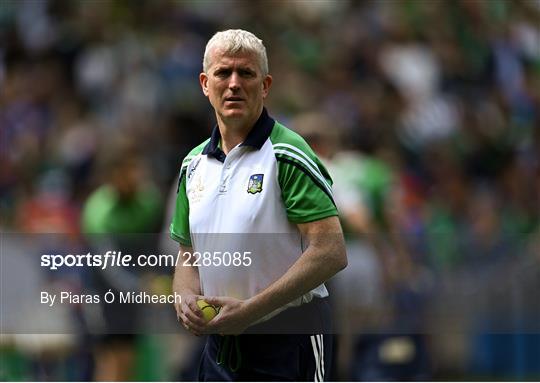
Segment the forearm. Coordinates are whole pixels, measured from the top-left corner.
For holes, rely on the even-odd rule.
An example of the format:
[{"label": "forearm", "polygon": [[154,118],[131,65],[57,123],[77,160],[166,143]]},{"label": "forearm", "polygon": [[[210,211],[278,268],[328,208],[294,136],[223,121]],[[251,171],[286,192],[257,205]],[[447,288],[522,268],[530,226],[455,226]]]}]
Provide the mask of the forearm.
[{"label": "forearm", "polygon": [[337,239],[333,244],[320,247],[315,245],[309,246],[302,255],[284,275],[261,292],[247,300],[249,315],[255,321],[307,293],[329,279],[346,266],[346,257],[343,242],[341,235],[336,235]]},{"label": "forearm", "polygon": [[188,247],[181,247],[179,251],[180,259],[175,269],[173,283],[173,291],[181,295],[200,295],[200,282],[199,278],[198,267],[192,266],[184,266],[183,263],[186,253],[192,253],[192,248]]},{"label": "forearm", "polygon": [[240,334],[248,327],[262,318],[312,290],[330,278],[347,265],[347,261],[343,236],[338,218],[334,216],[305,224],[298,224],[299,231],[308,238],[309,244],[306,250],[290,268],[278,279],[256,295],[246,300],[237,299],[232,297],[205,297],[206,301],[213,305],[221,307],[218,315],[205,326],[201,328],[201,333]]}]

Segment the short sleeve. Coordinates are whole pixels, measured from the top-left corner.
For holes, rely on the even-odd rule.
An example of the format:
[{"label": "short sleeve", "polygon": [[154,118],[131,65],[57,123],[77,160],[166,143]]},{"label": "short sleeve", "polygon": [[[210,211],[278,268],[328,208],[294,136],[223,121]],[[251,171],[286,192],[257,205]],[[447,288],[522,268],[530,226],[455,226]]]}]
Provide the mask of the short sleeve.
[{"label": "short sleeve", "polygon": [[170,227],[170,237],[184,246],[191,246],[191,241],[189,221],[189,203],[186,191],[186,172],[187,166],[182,168],[178,183],[178,188],[175,209]]},{"label": "short sleeve", "polygon": [[332,181],[329,173],[306,142],[300,136],[281,125],[276,125],[272,134],[273,148],[277,162],[278,172],[278,180],[281,190],[282,197],[286,210],[288,219],[294,223],[306,223],[338,215],[337,209],[334,202],[332,192]]}]

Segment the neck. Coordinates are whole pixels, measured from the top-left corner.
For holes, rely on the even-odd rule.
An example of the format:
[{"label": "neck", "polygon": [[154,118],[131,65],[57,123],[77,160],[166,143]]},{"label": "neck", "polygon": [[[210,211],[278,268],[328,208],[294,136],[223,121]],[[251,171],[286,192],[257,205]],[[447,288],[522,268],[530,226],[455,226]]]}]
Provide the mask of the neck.
[{"label": "neck", "polygon": [[249,132],[249,129],[245,130],[246,129],[239,130],[219,124],[219,126],[221,137],[221,148],[226,155],[235,147],[244,141],[247,136]]},{"label": "neck", "polygon": [[236,146],[244,141],[255,124],[262,112],[262,108],[256,115],[251,117],[248,119],[224,119],[220,116],[216,115],[221,138],[221,148],[226,155]]}]

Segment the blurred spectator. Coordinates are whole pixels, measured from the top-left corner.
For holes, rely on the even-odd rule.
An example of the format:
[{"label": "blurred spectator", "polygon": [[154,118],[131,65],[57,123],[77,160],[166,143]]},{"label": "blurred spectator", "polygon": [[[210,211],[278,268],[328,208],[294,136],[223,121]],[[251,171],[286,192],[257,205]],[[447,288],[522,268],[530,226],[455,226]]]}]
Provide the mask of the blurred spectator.
[{"label": "blurred spectator", "polygon": [[334,198],[345,228],[349,266],[336,277],[332,285],[340,306],[344,308],[336,319],[340,326],[342,354],[347,355],[350,371],[344,378],[348,380],[371,380],[428,379],[431,374],[430,365],[422,324],[427,284],[425,271],[410,258],[401,231],[389,210],[395,207],[390,202],[392,190],[398,188],[391,168],[377,158],[377,143],[372,143],[368,151],[362,152],[358,150],[341,151],[339,132],[327,129],[333,123],[326,115],[319,113],[298,115],[290,125],[305,137],[327,167],[333,179]]},{"label": "blurred spectator", "polygon": [[[147,172],[143,160],[137,153],[137,149],[131,145],[122,143],[116,144],[112,142],[104,165],[105,173],[105,183],[90,195],[83,209],[83,229],[91,246],[102,254],[109,250],[136,256],[147,253],[145,249],[155,248],[155,244],[148,244],[144,234],[156,232],[160,223],[162,201]],[[140,321],[140,305],[126,304],[116,302],[102,305],[105,327],[94,352],[96,367],[93,379],[100,381],[123,381],[134,379],[136,350],[135,346],[136,334]],[[121,291],[141,291],[140,280],[135,278],[133,268],[111,267],[94,271],[94,287],[101,297],[110,290],[117,295]],[[89,325],[95,328],[95,322]]]}]

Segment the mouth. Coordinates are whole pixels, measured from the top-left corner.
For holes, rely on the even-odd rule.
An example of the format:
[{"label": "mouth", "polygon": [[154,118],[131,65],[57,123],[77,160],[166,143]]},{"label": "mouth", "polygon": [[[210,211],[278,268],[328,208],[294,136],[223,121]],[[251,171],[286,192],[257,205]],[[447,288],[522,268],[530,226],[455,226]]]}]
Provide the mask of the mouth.
[{"label": "mouth", "polygon": [[239,102],[244,101],[244,99],[240,97],[232,96],[230,97],[226,97],[225,100],[227,102]]}]

